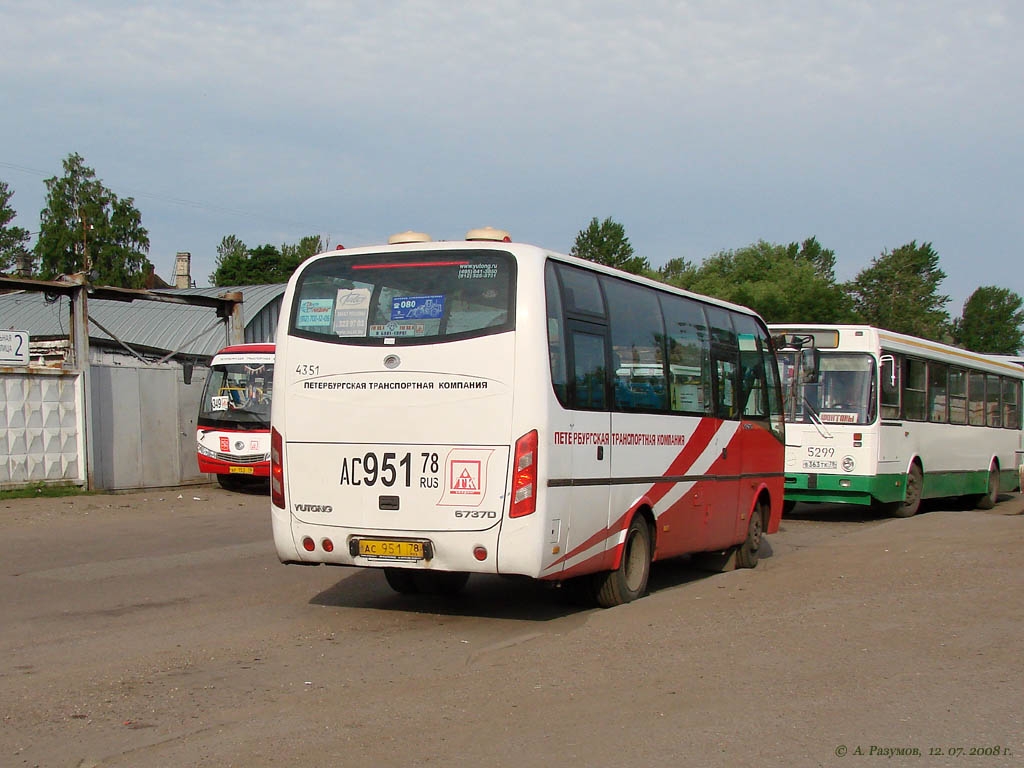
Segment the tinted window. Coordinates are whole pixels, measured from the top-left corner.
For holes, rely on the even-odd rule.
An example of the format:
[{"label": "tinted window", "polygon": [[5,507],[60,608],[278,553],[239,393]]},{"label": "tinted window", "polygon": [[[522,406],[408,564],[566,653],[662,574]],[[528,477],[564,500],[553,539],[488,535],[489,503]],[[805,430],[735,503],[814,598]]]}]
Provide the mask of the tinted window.
[{"label": "tinted window", "polygon": [[580,269],[559,264],[559,272],[562,282],[563,292],[567,311],[576,314],[580,313],[600,316],[604,316],[604,305],[598,284],[597,276],[593,273]]},{"label": "tinted window", "polygon": [[571,335],[574,360],[574,407],[582,409],[604,409],[606,401],[605,394],[605,337],[589,333],[573,331]]},{"label": "tinted window", "polygon": [[733,327],[730,313],[724,309],[708,306],[705,310],[709,324],[712,342],[711,351],[715,398],[715,414],[718,418],[729,419],[736,419],[740,416],[737,406],[737,378],[739,367],[739,350],[737,336]]},{"label": "tinted window", "polygon": [[667,406],[667,391],[663,351],[664,332],[657,294],[648,288],[612,278],[601,277],[608,304],[612,351],[613,392],[615,407],[622,410],[664,410]]},{"label": "tinted window", "polygon": [[898,356],[886,352],[882,354],[880,371],[881,389],[881,415],[883,419],[900,419],[901,392],[900,375],[902,369],[901,360]]},{"label": "tinted window", "polygon": [[749,419],[766,419],[769,413],[766,376],[759,327],[752,317],[736,313],[733,317],[733,322],[737,335],[740,365],[739,376],[738,407],[741,413]]},{"label": "tinted window", "polygon": [[568,406],[567,369],[566,340],[563,314],[558,281],[553,264],[549,261],[545,268],[545,281],[549,360],[553,388],[560,403]]},{"label": "tinted window", "polygon": [[509,330],[514,326],[515,261],[502,252],[461,250],[361,256],[334,256],[314,262],[302,271],[296,288],[289,331],[295,335],[348,344],[418,344],[464,338]]},{"label": "tinted window", "polygon": [[710,415],[712,411],[710,351],[710,336],[701,304],[688,298],[663,294],[660,298],[666,326],[669,370],[670,409],[675,412],[704,415]]}]

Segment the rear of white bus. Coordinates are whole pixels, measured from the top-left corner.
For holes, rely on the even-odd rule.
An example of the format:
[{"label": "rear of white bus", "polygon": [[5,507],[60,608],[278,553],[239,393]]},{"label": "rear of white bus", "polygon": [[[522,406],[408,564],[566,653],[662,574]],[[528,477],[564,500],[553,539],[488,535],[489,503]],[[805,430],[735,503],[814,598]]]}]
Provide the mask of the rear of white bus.
[{"label": "rear of white bus", "polygon": [[[321,255],[304,264],[288,284],[279,325],[272,425],[272,503],[274,538],[281,562],[388,568],[389,578],[410,571],[498,573],[502,523],[533,513],[536,500],[536,431],[515,423],[513,389],[518,356],[530,358],[520,366],[525,375],[547,375],[544,343],[525,353],[517,348],[516,289],[521,270],[511,251],[527,247],[465,242],[417,244],[355,249]],[[541,563],[513,557],[508,549],[500,571],[538,575]],[[527,312],[542,343],[544,305]],[[543,297],[540,267],[530,267],[530,277]],[[539,383],[541,398],[551,386]],[[513,479],[513,462],[522,469]]]}]

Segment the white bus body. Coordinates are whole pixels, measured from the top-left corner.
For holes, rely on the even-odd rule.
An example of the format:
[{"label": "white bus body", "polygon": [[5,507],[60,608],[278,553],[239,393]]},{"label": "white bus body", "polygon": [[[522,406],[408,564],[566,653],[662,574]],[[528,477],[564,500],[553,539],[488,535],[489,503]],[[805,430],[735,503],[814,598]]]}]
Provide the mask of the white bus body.
[{"label": "white bus body", "polygon": [[1019,467],[1022,462],[1021,391],[1024,368],[1008,362],[934,342],[867,326],[865,325],[770,325],[770,332],[813,345],[820,359],[818,382],[802,385],[795,381],[798,354],[780,348],[779,356],[786,396],[786,505],[799,501],[880,504],[899,517],[913,515],[923,497],[974,496],[981,507],[992,506],[1000,490],[1019,488]]},{"label": "white bus body", "polygon": [[[308,260],[292,277],[284,296],[277,338],[272,443],[272,513],[275,542],[281,562],[384,567],[392,586],[404,592],[456,583],[412,581],[413,572],[518,574],[553,581],[591,573],[619,573],[623,581],[598,601],[612,605],[642,593],[650,560],[688,552],[724,550],[742,545],[741,564],[753,565],[761,533],[777,531],[782,502],[782,429],[777,372],[765,325],[749,310],[693,296],[631,275],[531,246],[502,242],[422,242],[329,252]],[[689,310],[729,325],[729,331],[703,331],[704,369],[675,361],[687,339],[673,345],[666,365],[661,305],[670,313]],[[655,308],[652,313],[629,315],[631,303],[611,296],[633,296]],[[651,325],[623,342],[630,324]],[[736,406],[739,391],[746,394],[742,411]]]}]

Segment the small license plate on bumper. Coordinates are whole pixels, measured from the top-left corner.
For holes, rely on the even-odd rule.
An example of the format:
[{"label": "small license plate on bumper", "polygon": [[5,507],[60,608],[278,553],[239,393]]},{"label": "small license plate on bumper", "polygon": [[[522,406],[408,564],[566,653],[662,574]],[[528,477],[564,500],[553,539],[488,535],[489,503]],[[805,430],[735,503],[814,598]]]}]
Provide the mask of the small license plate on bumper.
[{"label": "small license plate on bumper", "polygon": [[431,548],[429,542],[421,541],[374,539],[353,539],[350,545],[351,554],[367,558],[411,561],[427,559],[431,557]]},{"label": "small license plate on bumper", "polygon": [[229,474],[254,474],[254,468],[250,467],[236,466],[229,467]]}]

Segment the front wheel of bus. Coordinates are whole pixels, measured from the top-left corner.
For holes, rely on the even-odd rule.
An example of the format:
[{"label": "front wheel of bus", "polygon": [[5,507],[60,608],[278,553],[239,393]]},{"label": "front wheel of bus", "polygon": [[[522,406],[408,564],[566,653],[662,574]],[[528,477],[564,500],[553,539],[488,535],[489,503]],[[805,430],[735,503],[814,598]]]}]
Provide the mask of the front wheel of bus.
[{"label": "front wheel of bus", "polygon": [[736,568],[753,568],[757,566],[764,532],[764,525],[765,511],[759,503],[751,513],[748,524],[748,529],[746,539],[736,550]]},{"label": "front wheel of bus", "polygon": [[997,463],[993,462],[989,469],[988,482],[988,488],[987,492],[977,498],[975,506],[979,509],[987,510],[993,508],[997,502],[1000,490],[999,487],[999,471]]},{"label": "front wheel of bus", "polygon": [[635,515],[627,530],[619,567],[612,571],[595,574],[594,581],[596,602],[602,607],[608,608],[632,601],[643,595],[646,590],[651,566],[652,552],[651,532],[646,520],[642,515]]},{"label": "front wheel of bus", "polygon": [[921,467],[915,462],[907,473],[905,499],[901,502],[894,502],[887,506],[888,513],[895,517],[908,518],[916,514],[920,506],[923,487],[923,473]]}]

